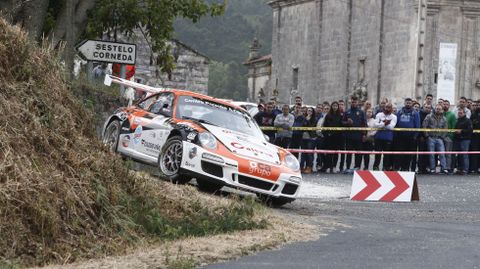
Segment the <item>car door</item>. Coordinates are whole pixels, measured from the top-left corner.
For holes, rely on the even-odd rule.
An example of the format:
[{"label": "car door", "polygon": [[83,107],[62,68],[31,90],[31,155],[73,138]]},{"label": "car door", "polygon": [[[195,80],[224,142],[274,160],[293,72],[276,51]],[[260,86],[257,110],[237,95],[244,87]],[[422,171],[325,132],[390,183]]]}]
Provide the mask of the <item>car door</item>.
[{"label": "car door", "polygon": [[163,92],[154,96],[154,97],[144,104],[140,103],[139,105],[140,111],[134,114],[133,122],[136,126],[134,133],[134,143],[137,152],[146,157],[148,156],[151,161],[156,163],[159,153],[169,134],[172,129],[171,123],[171,119],[173,112],[173,106],[175,95],[170,92]]}]

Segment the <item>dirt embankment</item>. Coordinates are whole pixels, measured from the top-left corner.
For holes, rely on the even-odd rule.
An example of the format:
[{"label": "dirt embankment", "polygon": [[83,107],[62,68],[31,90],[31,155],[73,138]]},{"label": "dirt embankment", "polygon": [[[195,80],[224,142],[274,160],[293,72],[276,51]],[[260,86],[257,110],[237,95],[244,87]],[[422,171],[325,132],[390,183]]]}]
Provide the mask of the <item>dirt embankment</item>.
[{"label": "dirt embankment", "polygon": [[[182,263],[199,264],[232,257],[283,243],[292,239],[304,239],[301,235],[289,232],[312,229],[281,222],[278,218],[270,218],[264,208],[250,199],[228,199],[201,194],[191,186],[178,186],[130,171],[127,163],[108,151],[97,138],[94,115],[72,92],[75,86],[66,81],[62,71],[63,67],[56,54],[47,48],[40,48],[28,40],[27,35],[18,28],[10,26],[0,18],[0,241],[0,267],[13,264],[23,266],[42,266],[48,264],[68,264],[89,259],[117,255],[117,259],[90,263],[94,266],[116,267],[134,260],[124,254],[141,255],[131,267],[142,267],[142,261],[155,265],[154,260],[161,260],[160,266],[175,268]],[[218,248],[206,247],[218,243]],[[263,231],[270,231],[267,237]],[[278,227],[286,227],[282,232]]]},{"label": "dirt embankment", "polygon": [[268,223],[264,220],[256,218],[253,202],[230,199],[224,202],[211,203],[192,188],[175,189],[171,184],[157,183],[148,178],[132,173],[124,161],[108,151],[96,137],[93,114],[72,93],[72,85],[64,79],[63,68],[56,54],[47,48],[41,48],[30,42],[24,32],[0,19],[0,228],[0,266],[12,263],[22,265],[42,265],[50,263],[66,263],[113,254],[119,255],[136,246],[166,240],[267,227]]}]

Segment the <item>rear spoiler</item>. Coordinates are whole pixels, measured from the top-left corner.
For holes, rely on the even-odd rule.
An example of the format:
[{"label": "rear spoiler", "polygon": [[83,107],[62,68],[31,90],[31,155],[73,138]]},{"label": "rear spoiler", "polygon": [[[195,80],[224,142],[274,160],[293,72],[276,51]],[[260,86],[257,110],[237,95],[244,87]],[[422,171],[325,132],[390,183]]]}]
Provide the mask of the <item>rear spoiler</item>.
[{"label": "rear spoiler", "polygon": [[118,77],[107,74],[105,76],[104,84],[107,86],[111,86],[112,83],[118,84],[123,86],[130,87],[136,90],[141,90],[152,94],[160,92],[165,90],[169,90],[166,88],[157,88],[138,83],[131,81]]}]

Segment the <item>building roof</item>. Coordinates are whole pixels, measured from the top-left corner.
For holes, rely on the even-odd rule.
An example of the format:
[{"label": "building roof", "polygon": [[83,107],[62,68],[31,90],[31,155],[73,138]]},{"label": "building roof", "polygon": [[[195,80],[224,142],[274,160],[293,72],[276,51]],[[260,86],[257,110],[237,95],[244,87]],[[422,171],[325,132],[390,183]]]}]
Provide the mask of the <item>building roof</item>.
[{"label": "building roof", "polygon": [[245,65],[247,65],[257,63],[271,61],[272,59],[272,55],[270,54],[268,55],[267,55],[251,59],[250,59],[243,63]]},{"label": "building roof", "polygon": [[204,54],[189,46],[177,39],[172,39],[172,41],[176,43],[193,52],[198,55],[203,57],[210,61],[210,58]]}]

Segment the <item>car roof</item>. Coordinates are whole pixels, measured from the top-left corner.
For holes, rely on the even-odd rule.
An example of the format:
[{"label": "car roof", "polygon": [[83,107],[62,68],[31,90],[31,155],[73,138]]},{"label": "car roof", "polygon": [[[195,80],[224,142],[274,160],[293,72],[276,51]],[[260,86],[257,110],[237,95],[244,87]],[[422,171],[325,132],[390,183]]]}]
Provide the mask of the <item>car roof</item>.
[{"label": "car roof", "polygon": [[200,98],[219,103],[226,106],[232,107],[241,111],[246,112],[248,112],[246,110],[239,106],[230,102],[220,99],[203,94],[190,91],[186,90],[170,89],[161,92],[171,92],[178,96],[190,96]]}]

